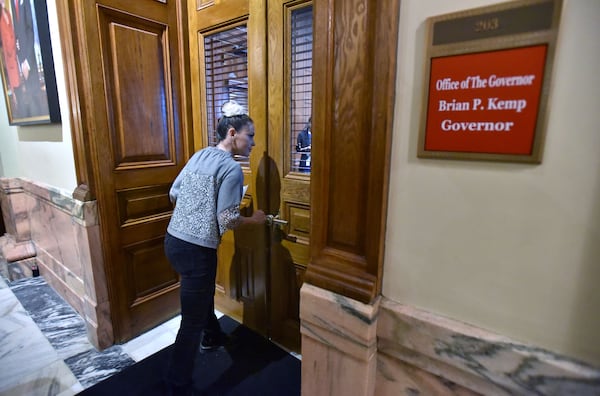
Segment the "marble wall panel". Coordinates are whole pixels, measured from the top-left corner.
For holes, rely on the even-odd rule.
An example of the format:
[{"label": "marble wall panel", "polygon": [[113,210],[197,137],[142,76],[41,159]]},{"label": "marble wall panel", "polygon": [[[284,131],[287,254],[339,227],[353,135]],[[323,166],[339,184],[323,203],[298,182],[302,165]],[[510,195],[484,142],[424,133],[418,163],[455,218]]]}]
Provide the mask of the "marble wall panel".
[{"label": "marble wall panel", "polygon": [[15,228],[12,219],[13,219],[12,212],[12,208],[8,199],[8,196],[3,188],[1,188],[2,184],[2,179],[0,179],[0,210],[1,208],[0,216],[2,216],[3,224],[6,232],[13,234],[15,234]]},{"label": "marble wall panel", "polygon": [[600,396],[600,368],[530,345],[525,344],[486,330],[382,298],[373,305],[366,305],[305,283],[302,287],[300,308],[302,340],[302,395],[309,395],[446,395],[571,395]]},{"label": "marble wall panel", "polygon": [[[497,334],[467,324],[443,317],[389,300],[383,299],[378,321],[378,389],[403,389],[402,394],[431,394],[432,389],[442,386],[439,394],[461,394],[468,391],[488,395],[600,395],[600,369],[531,345],[527,345]],[[418,391],[414,393],[407,392],[409,388]]]},{"label": "marble wall panel", "polygon": [[[112,345],[114,341],[110,311],[110,304],[108,293],[101,248],[100,229],[96,221],[84,221],[81,225],[82,232],[78,233],[77,243],[78,249],[78,255],[90,265],[84,267],[83,277],[85,290],[83,296],[83,316],[90,335],[90,340],[97,348],[102,349],[106,348]],[[86,208],[83,213],[88,212]],[[84,227],[83,224],[90,224]]]},{"label": "marble wall panel", "polygon": [[30,241],[30,233],[26,198],[19,179],[9,178],[0,178],[0,199],[2,202],[2,210],[6,231],[16,243]]},{"label": "marble wall panel", "polygon": [[8,206],[7,212],[13,217],[8,221],[15,224],[13,230],[20,233],[20,238],[32,244],[35,250],[35,261],[38,265],[40,272],[48,282],[85,320],[89,339],[98,349],[103,349],[113,344],[112,325],[103,263],[96,202],[84,202],[73,199],[70,194],[50,186],[21,178],[12,179],[2,178],[0,182],[0,197]]},{"label": "marble wall panel", "polygon": [[[459,385],[442,376],[438,376],[414,366],[384,354],[378,354],[377,377],[375,395],[380,396],[398,396],[403,395],[407,396],[422,395],[446,395],[469,396],[475,396],[480,394]],[[486,393],[491,396],[494,393]]]},{"label": "marble wall panel", "polygon": [[100,303],[108,301],[108,292],[106,286],[106,279],[103,264],[102,252],[100,234],[100,229],[98,225],[81,228],[81,232],[77,233],[76,244],[77,242],[78,256],[82,261],[91,264],[84,267],[83,276],[86,296],[95,296],[94,300]]},{"label": "marble wall panel", "polygon": [[50,187],[43,189],[38,185],[30,182],[23,182],[23,188],[29,200],[28,209],[28,216],[30,220],[31,236],[38,250],[43,250],[48,256],[68,269],[69,273],[74,277],[81,278],[82,268],[82,263],[76,252],[75,237],[78,230],[72,219],[72,211],[74,204],[74,200],[63,193]]}]

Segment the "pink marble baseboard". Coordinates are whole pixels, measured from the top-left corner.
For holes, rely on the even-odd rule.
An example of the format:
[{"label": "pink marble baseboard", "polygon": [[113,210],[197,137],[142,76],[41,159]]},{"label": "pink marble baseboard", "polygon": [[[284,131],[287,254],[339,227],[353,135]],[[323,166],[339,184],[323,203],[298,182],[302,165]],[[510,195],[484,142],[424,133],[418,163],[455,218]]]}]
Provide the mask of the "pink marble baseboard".
[{"label": "pink marble baseboard", "polygon": [[[384,298],[382,302],[378,322],[378,364],[377,387],[383,395],[446,394],[523,395],[600,395],[600,370],[585,364],[534,346],[524,344],[485,330],[394,302]],[[390,393],[389,389],[395,389],[396,393]]]}]

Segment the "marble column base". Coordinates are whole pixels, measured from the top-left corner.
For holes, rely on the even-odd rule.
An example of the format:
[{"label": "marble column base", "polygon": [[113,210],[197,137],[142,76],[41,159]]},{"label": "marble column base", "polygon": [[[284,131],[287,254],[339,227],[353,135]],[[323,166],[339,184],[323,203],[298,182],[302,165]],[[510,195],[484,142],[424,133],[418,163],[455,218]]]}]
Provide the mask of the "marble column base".
[{"label": "marble column base", "polygon": [[19,178],[0,178],[0,202],[2,210],[2,214],[7,234],[11,235],[11,238],[18,243],[23,242],[30,241],[31,237],[28,207],[28,201],[21,182]]},{"label": "marble column base", "polygon": [[35,247],[31,241],[17,243],[12,239],[10,235],[6,234],[4,236],[0,236],[0,273],[7,279],[11,281],[33,276],[32,271],[33,266],[37,264],[35,257]]},{"label": "marble column base", "polygon": [[15,243],[9,240],[2,248],[2,257],[8,262],[14,262],[30,258],[36,255],[35,247],[31,241],[27,241],[19,243]]},{"label": "marble column base", "polygon": [[376,373],[376,352],[377,344],[376,335],[378,300],[371,306],[305,283],[301,289],[300,315],[301,321],[302,347],[302,395],[312,396],[323,395],[331,396],[342,395],[365,396],[374,394]]}]

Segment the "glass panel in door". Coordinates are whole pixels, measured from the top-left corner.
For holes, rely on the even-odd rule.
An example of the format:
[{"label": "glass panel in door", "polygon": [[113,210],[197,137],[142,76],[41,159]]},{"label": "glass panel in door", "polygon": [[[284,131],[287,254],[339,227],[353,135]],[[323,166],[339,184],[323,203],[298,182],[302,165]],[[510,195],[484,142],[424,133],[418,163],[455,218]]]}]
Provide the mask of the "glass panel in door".
[{"label": "glass panel in door", "polygon": [[[231,28],[211,34],[205,35],[204,40],[205,62],[205,81],[207,112],[207,128],[209,145],[214,146],[218,143],[216,132],[218,121],[222,115],[221,110],[222,105],[227,101],[234,100],[248,109],[248,65],[247,42],[247,28],[245,23]],[[244,166],[249,166],[247,158],[235,157]]]},{"label": "glass panel in door", "polygon": [[291,51],[290,62],[290,123],[291,139],[290,143],[291,159],[290,169],[295,172],[310,173],[312,133],[311,120],[312,98],[312,50],[313,40],[312,5],[292,10],[290,28],[290,47]]}]

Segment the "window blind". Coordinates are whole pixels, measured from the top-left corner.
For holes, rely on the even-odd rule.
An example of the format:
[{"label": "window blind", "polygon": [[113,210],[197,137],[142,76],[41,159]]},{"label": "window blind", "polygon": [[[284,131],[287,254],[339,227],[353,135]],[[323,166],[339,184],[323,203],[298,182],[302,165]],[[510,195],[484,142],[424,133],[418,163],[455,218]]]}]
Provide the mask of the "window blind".
[{"label": "window blind", "polygon": [[[219,119],[222,115],[221,108],[224,103],[230,100],[235,100],[248,110],[248,75],[247,52],[247,25],[240,25],[235,27],[212,34],[206,35],[204,39],[205,63],[205,79],[208,138],[209,145],[213,146],[218,143],[216,131]],[[248,158],[235,158],[243,164],[247,164]]]},{"label": "window blind", "polygon": [[291,21],[290,47],[291,51],[290,68],[290,132],[291,171],[310,172],[310,152],[303,152],[308,155],[308,163],[305,157],[301,163],[301,153],[297,151],[298,135],[306,127],[312,111],[312,67],[313,45],[313,31],[312,5],[293,10],[291,16]]}]

